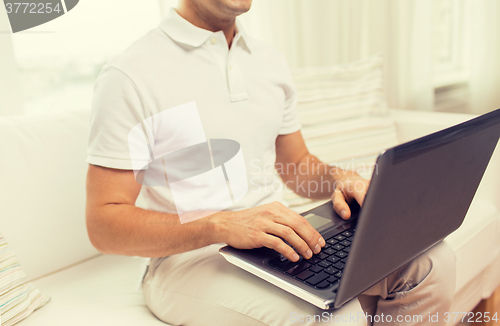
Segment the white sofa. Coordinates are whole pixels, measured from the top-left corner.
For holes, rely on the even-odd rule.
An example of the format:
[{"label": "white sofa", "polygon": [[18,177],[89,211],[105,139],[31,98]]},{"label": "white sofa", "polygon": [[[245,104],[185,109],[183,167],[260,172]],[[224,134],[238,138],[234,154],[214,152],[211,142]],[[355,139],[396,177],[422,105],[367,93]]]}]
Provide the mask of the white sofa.
[{"label": "white sofa", "polygon": [[[0,119],[0,182],[1,232],[11,244],[27,274],[41,290],[53,297],[50,303],[19,324],[25,326],[38,325],[164,325],[149,312],[138,289],[138,284],[144,260],[140,258],[101,255],[91,246],[86,233],[84,213],[85,201],[86,150],[89,117],[86,111],[37,116],[5,117]],[[470,311],[483,299],[488,297],[500,284],[500,151],[497,149],[464,223],[458,230],[446,239],[455,250],[457,257],[457,286],[452,311]],[[455,114],[403,111],[390,111],[397,124],[398,141],[404,142],[468,119],[473,116]]]}]

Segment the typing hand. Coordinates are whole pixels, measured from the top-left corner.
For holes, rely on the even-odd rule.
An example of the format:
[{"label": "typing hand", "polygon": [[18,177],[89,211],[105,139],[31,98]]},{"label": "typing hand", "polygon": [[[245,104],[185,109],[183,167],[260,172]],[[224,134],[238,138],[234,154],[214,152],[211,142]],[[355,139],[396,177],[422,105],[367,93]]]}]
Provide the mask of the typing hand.
[{"label": "typing hand", "polygon": [[354,172],[346,172],[341,175],[339,175],[335,184],[335,188],[331,198],[333,203],[334,210],[345,220],[349,219],[351,216],[351,212],[348,203],[351,203],[355,199],[361,207],[362,206],[370,181],[370,180],[363,178]]},{"label": "typing hand", "polygon": [[[266,247],[275,250],[291,261],[295,261],[299,260],[298,253],[307,259],[311,258],[313,254],[319,253],[325,245],[325,241],[321,236],[310,224],[304,217],[294,212],[277,201],[269,204],[234,212],[219,212],[215,218],[220,239],[229,245],[239,249],[248,249]],[[282,239],[286,241],[297,250],[297,253],[287,244]]]}]

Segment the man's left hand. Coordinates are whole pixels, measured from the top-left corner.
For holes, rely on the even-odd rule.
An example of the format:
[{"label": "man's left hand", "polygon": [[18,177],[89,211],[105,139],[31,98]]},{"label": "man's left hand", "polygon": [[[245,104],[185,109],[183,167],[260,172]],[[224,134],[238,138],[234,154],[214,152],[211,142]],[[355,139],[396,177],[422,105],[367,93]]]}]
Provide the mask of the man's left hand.
[{"label": "man's left hand", "polygon": [[354,172],[345,172],[340,175],[336,176],[336,179],[334,191],[331,197],[335,211],[345,220],[349,219],[351,216],[351,212],[348,204],[354,200],[357,201],[360,206],[362,206],[370,181],[370,180],[363,178],[358,174]]}]

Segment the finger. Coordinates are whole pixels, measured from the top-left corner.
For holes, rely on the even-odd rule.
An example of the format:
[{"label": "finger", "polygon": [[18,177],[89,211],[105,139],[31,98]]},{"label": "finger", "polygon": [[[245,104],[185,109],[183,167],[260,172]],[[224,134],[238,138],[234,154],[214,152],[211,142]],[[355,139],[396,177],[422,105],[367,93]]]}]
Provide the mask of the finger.
[{"label": "finger", "polygon": [[350,194],[358,203],[361,207],[362,206],[369,184],[370,183],[366,180],[356,180],[353,185],[353,190]]},{"label": "finger", "polygon": [[277,223],[282,224],[291,228],[301,238],[306,242],[309,247],[314,253],[318,253],[321,248],[316,248],[316,246],[323,247],[326,243],[322,236],[321,236],[317,230],[313,228],[309,222],[302,216],[285,207],[280,213],[273,215],[275,216],[274,221]]},{"label": "finger", "polygon": [[340,189],[336,188],[332,196],[333,207],[334,209],[341,218],[345,220],[349,219],[351,215],[350,209],[347,203],[344,195]]},{"label": "finger", "polygon": [[263,238],[264,236],[263,243],[265,247],[266,247],[274,250],[281,254],[289,260],[294,262],[300,259],[297,253],[281,239],[275,236],[268,234],[263,233]]},{"label": "finger", "polygon": [[[287,226],[277,223],[272,223],[265,231],[270,234],[277,236],[285,240],[301,255],[308,260],[312,257],[313,253],[309,246],[294,230]],[[319,245],[316,243],[315,253],[319,253],[321,249]]]}]

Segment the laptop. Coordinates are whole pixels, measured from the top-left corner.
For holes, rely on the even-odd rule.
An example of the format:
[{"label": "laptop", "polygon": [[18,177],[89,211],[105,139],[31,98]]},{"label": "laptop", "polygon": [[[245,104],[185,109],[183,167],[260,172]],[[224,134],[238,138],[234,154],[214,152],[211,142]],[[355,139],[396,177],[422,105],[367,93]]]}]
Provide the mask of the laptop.
[{"label": "laptop", "polygon": [[323,309],[338,308],[357,296],[442,240],[460,226],[464,219],[500,136],[500,109],[460,124],[386,150],[379,155],[362,208],[353,206],[352,217],[346,222],[337,215],[329,202],[301,214],[316,228],[326,241],[326,245],[320,253],[307,260],[302,257],[298,262],[291,262],[272,249],[264,248],[242,250],[227,246],[221,247],[220,252],[227,261]]}]

